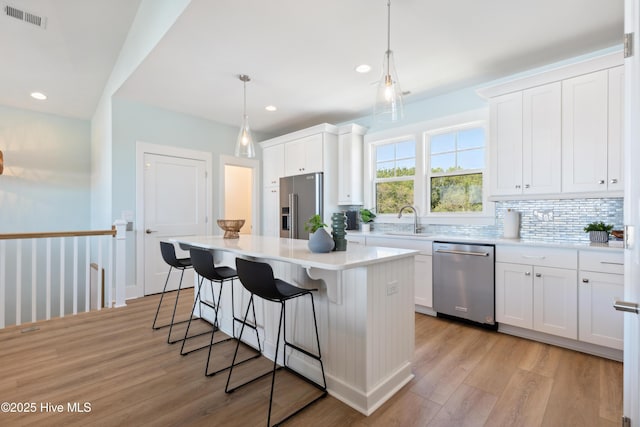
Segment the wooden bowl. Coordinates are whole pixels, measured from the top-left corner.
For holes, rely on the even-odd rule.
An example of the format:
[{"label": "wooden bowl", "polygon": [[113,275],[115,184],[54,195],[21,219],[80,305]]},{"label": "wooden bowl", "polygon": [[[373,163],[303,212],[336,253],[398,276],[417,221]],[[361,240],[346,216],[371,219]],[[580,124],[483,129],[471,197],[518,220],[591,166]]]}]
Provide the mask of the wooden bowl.
[{"label": "wooden bowl", "polygon": [[235,239],[239,238],[239,232],[246,220],[242,219],[231,220],[227,219],[218,219],[217,222],[218,226],[225,231],[224,238],[227,239]]},{"label": "wooden bowl", "polygon": [[614,237],[621,239],[625,238],[624,237],[624,230],[612,230],[611,233]]}]

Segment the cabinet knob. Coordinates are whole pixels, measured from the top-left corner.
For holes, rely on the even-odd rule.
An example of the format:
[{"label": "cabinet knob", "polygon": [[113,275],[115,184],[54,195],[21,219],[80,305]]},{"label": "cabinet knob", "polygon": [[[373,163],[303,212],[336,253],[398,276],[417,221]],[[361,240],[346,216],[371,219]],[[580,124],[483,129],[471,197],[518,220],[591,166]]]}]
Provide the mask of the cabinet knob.
[{"label": "cabinet knob", "polygon": [[599,180],[599,184],[605,184],[605,180]]},{"label": "cabinet knob", "polygon": [[520,189],[521,187],[521,185],[515,185],[516,190],[517,189]]},{"label": "cabinet knob", "polygon": [[530,276],[531,274],[532,273],[528,271],[524,273],[526,277],[527,276]]},{"label": "cabinet knob", "polygon": [[616,178],[610,180],[611,185],[612,184],[614,184],[618,183],[618,179],[614,179]]},{"label": "cabinet knob", "polygon": [[589,283],[589,279],[587,278],[583,278],[582,281],[582,283]]},{"label": "cabinet knob", "polygon": [[525,184],[525,188],[527,189],[530,188],[530,184]]},{"label": "cabinet knob", "polygon": [[539,278],[542,276],[541,273],[536,273],[535,276]]}]

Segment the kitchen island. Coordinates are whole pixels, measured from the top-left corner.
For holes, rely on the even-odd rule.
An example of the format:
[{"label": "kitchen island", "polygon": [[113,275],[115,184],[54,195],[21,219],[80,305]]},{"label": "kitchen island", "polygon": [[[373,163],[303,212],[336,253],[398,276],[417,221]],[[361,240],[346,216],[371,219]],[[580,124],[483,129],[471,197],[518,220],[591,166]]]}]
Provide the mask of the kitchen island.
[{"label": "kitchen island", "polygon": [[[321,348],[329,393],[365,415],[370,414],[413,378],[411,367],[414,347],[414,256],[418,251],[411,250],[351,245],[346,251],[321,254],[311,253],[307,247],[307,241],[241,234],[240,239],[224,239],[220,236],[190,236],[170,239],[184,249],[195,247],[212,250],[217,263],[235,267],[235,257],[240,257],[267,262],[272,266],[275,276],[303,288],[318,288],[315,297]],[[295,321],[288,323],[287,337],[301,346],[315,350],[310,299],[302,298],[288,305],[288,310],[295,317]],[[278,319],[278,308],[275,304],[258,299],[256,303],[257,322],[266,357],[274,359]],[[291,365],[314,378],[320,378],[320,368],[297,353],[285,355]],[[224,289],[221,307],[221,330],[230,335],[233,328],[230,291]],[[250,296],[236,280],[235,314],[243,313]],[[251,342],[254,334],[245,334],[242,339]],[[203,312],[202,316],[211,320],[212,313]]]}]

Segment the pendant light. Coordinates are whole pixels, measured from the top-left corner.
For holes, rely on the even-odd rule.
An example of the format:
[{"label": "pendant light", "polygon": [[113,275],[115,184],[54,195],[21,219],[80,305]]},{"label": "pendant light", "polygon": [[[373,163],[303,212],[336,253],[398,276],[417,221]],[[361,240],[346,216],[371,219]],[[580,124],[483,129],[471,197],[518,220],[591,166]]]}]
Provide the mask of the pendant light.
[{"label": "pendant light", "polygon": [[238,77],[243,83],[243,92],[244,96],[243,109],[243,117],[241,127],[237,139],[235,150],[235,156],[240,157],[252,158],[255,157],[255,150],[252,136],[250,131],[246,109],[246,84],[251,78],[247,75],[239,75]]},{"label": "pendant light", "polygon": [[402,94],[395,68],[393,54],[390,48],[390,0],[387,0],[388,15],[387,30],[387,49],[384,55],[383,64],[383,72],[377,88],[376,102],[374,108],[374,120],[384,122],[394,122],[403,118],[403,107]]}]

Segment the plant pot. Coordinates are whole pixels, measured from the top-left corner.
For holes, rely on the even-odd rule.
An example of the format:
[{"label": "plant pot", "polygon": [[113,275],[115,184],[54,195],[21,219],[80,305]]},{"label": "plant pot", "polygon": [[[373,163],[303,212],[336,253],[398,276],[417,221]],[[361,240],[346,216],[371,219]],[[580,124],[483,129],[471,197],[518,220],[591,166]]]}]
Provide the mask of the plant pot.
[{"label": "plant pot", "polygon": [[606,231],[590,231],[589,234],[590,241],[596,243],[607,243],[608,241],[609,233]]},{"label": "plant pot", "polygon": [[310,233],[309,237],[308,246],[309,250],[314,253],[326,253],[331,252],[334,247],[334,241],[324,228],[320,228],[313,233]]},{"label": "plant pot", "polygon": [[369,223],[362,223],[361,222],[360,227],[361,232],[366,233],[370,232],[371,227]]}]

